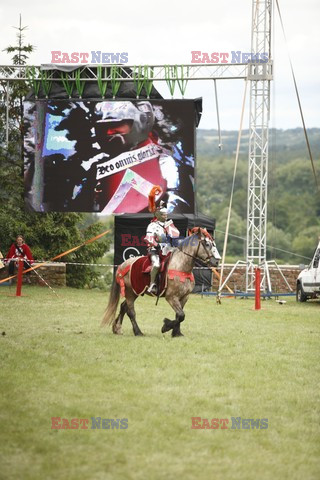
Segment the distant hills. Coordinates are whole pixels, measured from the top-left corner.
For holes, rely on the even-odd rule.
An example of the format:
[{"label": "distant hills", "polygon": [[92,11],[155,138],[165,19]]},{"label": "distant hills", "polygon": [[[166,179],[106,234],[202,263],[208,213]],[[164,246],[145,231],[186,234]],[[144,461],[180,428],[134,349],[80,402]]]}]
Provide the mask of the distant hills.
[{"label": "distant hills", "polygon": [[[268,212],[268,225],[267,242],[270,246],[269,257],[282,261],[294,263],[308,262],[302,257],[311,257],[320,233],[320,196],[317,190],[302,127],[288,130],[270,129],[269,134]],[[219,150],[218,130],[208,130],[198,129],[197,134],[197,171],[196,194],[198,210],[217,219],[217,229],[223,231],[226,224],[227,210],[229,203],[236,148],[238,135],[237,131],[221,131],[223,148]],[[246,238],[248,157],[249,131],[244,129],[242,136],[239,161],[235,188],[230,233]],[[320,181],[320,128],[308,129],[309,140],[312,150],[315,167]],[[232,258],[243,258],[245,253],[245,242],[234,237],[230,237],[228,252]],[[223,233],[216,233],[220,244],[223,239]],[[293,253],[286,253],[281,250],[285,250]]]},{"label": "distant hills", "polygon": [[[302,128],[297,128],[288,130],[274,129],[269,129],[269,152],[273,154],[278,154],[282,159],[282,153],[286,152],[296,158],[303,156],[308,157],[308,153],[306,143],[304,132]],[[197,129],[197,153],[201,155],[215,152],[219,154],[231,154],[235,153],[238,139],[238,131],[232,131],[222,130],[221,133],[223,147],[221,152],[219,148],[218,130],[211,130]],[[320,152],[320,128],[314,128],[307,131],[314,159],[319,158]],[[248,155],[249,135],[249,129],[242,131],[240,151],[242,155]],[[320,170],[320,163],[318,159],[318,165]],[[286,154],[284,158],[288,158]]]}]

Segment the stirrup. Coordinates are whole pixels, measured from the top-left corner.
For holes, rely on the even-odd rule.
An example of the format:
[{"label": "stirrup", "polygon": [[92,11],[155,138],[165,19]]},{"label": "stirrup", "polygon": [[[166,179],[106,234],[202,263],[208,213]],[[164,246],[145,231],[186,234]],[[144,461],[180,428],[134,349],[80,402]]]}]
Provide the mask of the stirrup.
[{"label": "stirrup", "polygon": [[154,283],[152,283],[147,290],[148,293],[157,294],[157,285]]}]

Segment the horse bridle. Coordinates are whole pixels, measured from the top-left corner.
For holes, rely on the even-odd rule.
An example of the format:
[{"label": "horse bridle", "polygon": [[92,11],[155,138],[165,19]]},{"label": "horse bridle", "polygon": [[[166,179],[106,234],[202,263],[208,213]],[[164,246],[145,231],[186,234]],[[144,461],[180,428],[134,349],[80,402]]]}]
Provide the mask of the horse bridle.
[{"label": "horse bridle", "polygon": [[[201,240],[199,240],[199,241],[196,253],[195,255],[192,255],[188,253],[183,251],[180,247],[177,247],[179,251],[188,256],[194,259],[197,259],[206,263],[212,258],[215,258],[213,254],[210,255],[205,245],[205,239]],[[203,260],[197,257],[199,251],[200,245],[200,244],[202,245],[207,255],[207,257]]]}]

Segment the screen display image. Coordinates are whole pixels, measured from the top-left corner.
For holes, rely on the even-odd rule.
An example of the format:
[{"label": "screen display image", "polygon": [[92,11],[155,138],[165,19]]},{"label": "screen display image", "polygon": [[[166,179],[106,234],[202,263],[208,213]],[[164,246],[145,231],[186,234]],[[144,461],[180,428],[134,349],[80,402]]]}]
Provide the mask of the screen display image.
[{"label": "screen display image", "polygon": [[137,213],[148,211],[148,195],[154,184],[162,187],[162,194],[158,199],[165,200],[169,213],[194,213],[195,129],[194,100],[143,100],[84,101],[52,100],[25,101],[24,108],[25,199],[29,209],[42,212],[57,211],[100,212],[104,214]]}]

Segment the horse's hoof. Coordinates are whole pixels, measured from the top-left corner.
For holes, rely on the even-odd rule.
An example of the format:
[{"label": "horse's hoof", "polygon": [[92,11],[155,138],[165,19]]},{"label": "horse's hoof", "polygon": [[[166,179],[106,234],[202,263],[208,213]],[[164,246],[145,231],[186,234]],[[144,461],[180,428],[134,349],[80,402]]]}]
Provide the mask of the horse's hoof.
[{"label": "horse's hoof", "polygon": [[177,333],[173,332],[172,333],[172,337],[183,337],[184,335],[180,332],[175,332]]},{"label": "horse's hoof", "polygon": [[113,326],[112,329],[113,333],[117,335],[121,335],[123,334],[121,330],[121,327]]},{"label": "horse's hoof", "polygon": [[136,337],[137,336],[143,337],[144,335],[141,331],[137,333],[134,333]]},{"label": "horse's hoof", "polygon": [[163,322],[164,323],[162,328],[161,331],[163,333],[165,333],[171,330],[173,326],[172,325],[173,322],[170,320],[166,318],[165,318]]},{"label": "horse's hoof", "polygon": [[113,330],[113,334],[118,335],[123,335],[122,331],[120,330]]}]

